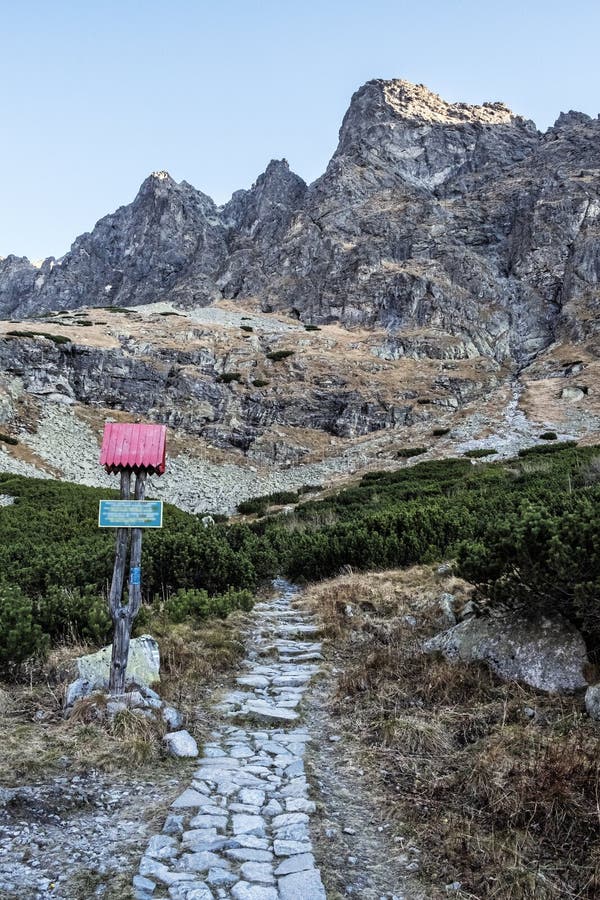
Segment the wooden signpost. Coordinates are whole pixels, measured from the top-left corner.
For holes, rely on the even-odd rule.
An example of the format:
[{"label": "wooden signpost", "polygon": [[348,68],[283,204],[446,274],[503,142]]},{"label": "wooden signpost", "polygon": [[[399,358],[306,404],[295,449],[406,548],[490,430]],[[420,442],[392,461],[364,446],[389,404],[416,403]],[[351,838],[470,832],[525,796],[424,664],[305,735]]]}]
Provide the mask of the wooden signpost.
[{"label": "wooden signpost", "polygon": [[[109,691],[112,696],[124,693],[132,623],[139,611],[142,597],[141,580],[142,528],[162,528],[162,501],[144,501],[147,474],[163,475],[166,465],[166,427],[159,425],[106,423],[104,431],[100,462],[110,474],[121,473],[121,501],[100,501],[99,526],[117,528],[115,561],[109,598],[109,608],[114,627],[109,683]],[[123,589],[128,551],[130,555],[130,571],[127,603],[123,603]],[[131,499],[132,475],[135,475],[134,500]]]}]

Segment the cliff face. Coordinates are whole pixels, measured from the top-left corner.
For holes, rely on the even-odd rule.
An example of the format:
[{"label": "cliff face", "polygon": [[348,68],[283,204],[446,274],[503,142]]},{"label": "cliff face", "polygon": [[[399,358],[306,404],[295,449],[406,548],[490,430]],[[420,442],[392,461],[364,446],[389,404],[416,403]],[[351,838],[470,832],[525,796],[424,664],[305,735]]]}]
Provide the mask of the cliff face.
[{"label": "cliff face", "polygon": [[324,175],[309,187],[282,162],[272,162],[250,190],[237,192],[222,209],[186,182],[178,184],[162,171],[146,179],[133,203],[102,219],[91,233],[79,237],[63,260],[46,259],[40,268],[11,255],[0,262],[0,316],[19,317],[87,305],[137,305],[165,299],[189,308],[218,300],[258,297],[264,310],[290,312],[304,322],[385,327],[389,334],[386,346],[391,356],[435,357],[448,336],[453,340],[453,355],[465,358],[484,354],[520,367],[560,335],[578,340],[595,330],[600,264],[598,221],[600,206],[599,156],[600,122],[579,113],[562,114],[546,135],[502,104],[449,104],[422,86],[402,81],[375,80],[358,89],[343,120],[338,147]]},{"label": "cliff face", "polygon": [[165,172],[155,172],[144,181],[133,203],[100,220],[92,231],[77,238],[68,254],[60,260],[46,259],[39,268],[11,256],[0,262],[0,309],[4,315],[28,316],[51,310],[73,309],[86,305],[136,305],[158,299],[166,293],[175,295],[183,278],[194,278],[194,285],[189,284],[186,295],[191,301],[206,302],[212,297],[214,275],[227,257],[224,228],[220,223],[216,207],[210,199],[185,182],[178,184]]}]

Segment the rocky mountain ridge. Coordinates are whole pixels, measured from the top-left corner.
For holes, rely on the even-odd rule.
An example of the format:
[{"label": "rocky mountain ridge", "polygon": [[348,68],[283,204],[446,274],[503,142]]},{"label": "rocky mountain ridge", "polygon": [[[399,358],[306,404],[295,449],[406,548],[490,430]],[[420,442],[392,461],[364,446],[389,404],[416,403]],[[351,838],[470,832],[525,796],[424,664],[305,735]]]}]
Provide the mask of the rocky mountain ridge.
[{"label": "rocky mountain ridge", "polygon": [[[46,260],[38,267],[12,255],[0,262],[0,315],[14,317],[93,305],[133,305],[166,300],[185,306],[205,305],[221,298],[259,297],[262,308],[291,312],[305,323],[383,326],[397,339],[395,352],[426,356],[437,335],[459,338],[461,356],[489,355],[521,366],[566,330],[578,329],[570,306],[575,299],[588,303],[597,287],[600,268],[598,245],[600,122],[579,113],[562,114],[546,135],[501,103],[449,104],[423,86],[401,81],[373,80],[355,92],[341,127],[339,144],[324,175],[308,187],[283,161],[272,161],[250,190],[237,192],[222,209],[185,181],[178,184],[165,172],[155,172],[144,181],[133,203],[100,220],[92,232],[78,238],[65,258]],[[429,340],[411,340],[410,331],[419,328],[430,332]]]},{"label": "rocky mountain ridge", "polygon": [[[341,125],[339,144],[324,175],[308,186],[281,160],[272,162],[249,190],[238,191],[223,208],[186,182],[177,183],[164,171],[146,178],[133,202],[100,220],[92,232],[78,237],[67,256],[36,265],[12,255],[0,261],[0,428],[21,443],[1,448],[2,468],[93,481],[98,422],[119,415],[167,423],[180,446],[180,485],[171,484],[169,495],[186,508],[218,511],[249,495],[336,477],[368,465],[402,465],[402,450],[417,446],[433,456],[486,448],[507,456],[549,429],[564,437],[598,440],[600,433],[598,309],[600,298],[600,121],[576,112],[563,113],[545,134],[500,103],[450,105],[421,85],[375,79],[357,90]],[[188,488],[213,454],[234,467],[227,491]],[[61,451],[55,431],[73,432],[72,452],[87,460],[80,471]],[[263,473],[245,477],[248,464]]]}]

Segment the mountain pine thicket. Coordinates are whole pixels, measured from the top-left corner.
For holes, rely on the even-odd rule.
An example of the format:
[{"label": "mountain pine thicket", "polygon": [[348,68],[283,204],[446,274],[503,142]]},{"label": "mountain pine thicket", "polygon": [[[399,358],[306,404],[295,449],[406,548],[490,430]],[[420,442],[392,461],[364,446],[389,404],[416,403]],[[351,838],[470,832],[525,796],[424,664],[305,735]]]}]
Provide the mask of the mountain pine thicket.
[{"label": "mountain pine thicket", "polygon": [[[319,499],[297,504],[292,514],[268,514],[268,497],[256,505],[262,517],[251,522],[204,527],[199,518],[167,504],[163,530],[146,535],[143,563],[145,603],[137,623],[139,629],[158,611],[174,622],[214,615],[223,617],[234,608],[250,608],[253,590],[278,572],[298,581],[313,581],[336,574],[344,565],[363,570],[405,566],[447,558],[456,558],[460,574],[477,585],[480,596],[490,603],[519,608],[524,614],[559,612],[582,629],[593,658],[600,648],[600,458],[598,448],[556,444],[537,447],[508,462],[473,464],[465,458],[426,462],[397,471],[369,472],[357,484]],[[0,492],[15,497],[15,503],[0,510],[0,670],[4,676],[18,676],[21,665],[31,657],[41,657],[55,642],[81,640],[100,645],[109,639],[110,623],[105,601],[114,550],[112,532],[97,529],[97,502],[107,491],[65,483],[6,475],[0,478]]]}]

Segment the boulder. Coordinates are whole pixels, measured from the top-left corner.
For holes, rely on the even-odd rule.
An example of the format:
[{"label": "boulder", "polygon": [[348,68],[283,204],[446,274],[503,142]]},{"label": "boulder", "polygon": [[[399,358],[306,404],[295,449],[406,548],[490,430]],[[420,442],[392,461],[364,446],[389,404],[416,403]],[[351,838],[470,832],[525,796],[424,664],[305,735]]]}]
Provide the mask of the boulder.
[{"label": "boulder", "polygon": [[163,740],[170,755],[177,757],[197,757],[199,754],[197,745],[195,740],[187,730],[166,733]]},{"label": "boulder", "polygon": [[77,678],[74,682],[70,683],[67,689],[65,699],[65,706],[69,707],[73,706],[75,702],[93,693],[96,689],[94,684],[81,678]]},{"label": "boulder", "polygon": [[[130,645],[126,679],[129,683],[133,682],[137,685],[148,686],[160,680],[159,674],[160,660],[158,645],[154,638],[149,635],[143,635],[130,641]],[[112,649],[110,645],[93,654],[89,654],[78,658],[77,665],[79,678],[93,685],[97,688],[106,687],[108,684]]]},{"label": "boulder", "polygon": [[425,653],[440,652],[449,660],[467,662],[484,661],[496,675],[507,681],[519,681],[540,690],[555,693],[570,693],[586,687],[587,683],[583,671],[588,661],[584,642],[578,631],[561,617],[531,619],[496,617],[470,618],[426,641],[423,646]]},{"label": "boulder", "polygon": [[445,591],[439,598],[438,604],[446,624],[451,625],[455,625],[457,620],[456,617],[455,606],[456,600],[454,595]]},{"label": "boulder", "polygon": [[162,710],[162,717],[168,727],[173,730],[180,728],[183,722],[183,717],[179,711],[174,708],[166,705]]},{"label": "boulder", "polygon": [[111,720],[117,715],[122,712],[125,712],[128,708],[126,703],[120,700],[107,701],[106,710],[108,716]]},{"label": "boulder", "polygon": [[564,387],[561,392],[561,398],[573,402],[577,402],[585,398],[585,394],[584,390],[578,387]]},{"label": "boulder", "polygon": [[588,715],[595,720],[600,720],[600,684],[595,684],[588,687],[585,694],[585,705]]},{"label": "boulder", "polygon": [[459,615],[460,620],[462,621],[477,615],[477,606],[473,600],[469,600],[463,607]]}]

